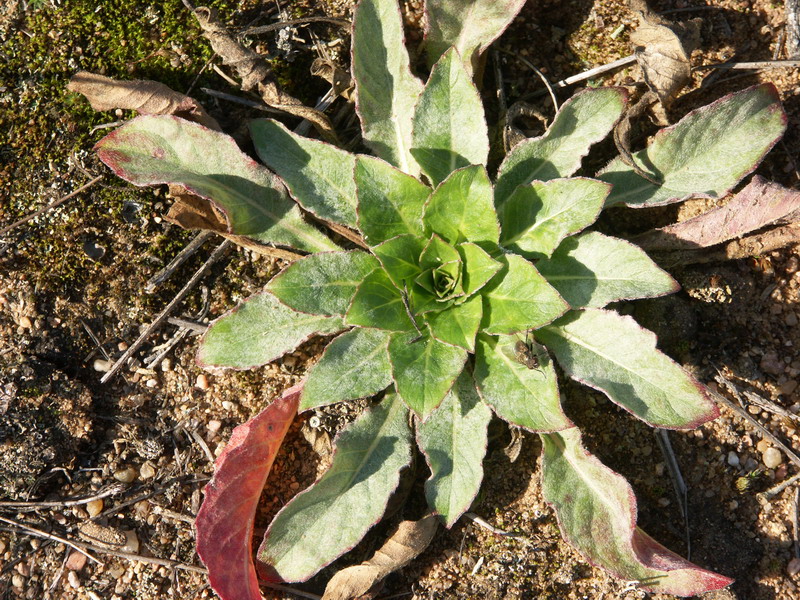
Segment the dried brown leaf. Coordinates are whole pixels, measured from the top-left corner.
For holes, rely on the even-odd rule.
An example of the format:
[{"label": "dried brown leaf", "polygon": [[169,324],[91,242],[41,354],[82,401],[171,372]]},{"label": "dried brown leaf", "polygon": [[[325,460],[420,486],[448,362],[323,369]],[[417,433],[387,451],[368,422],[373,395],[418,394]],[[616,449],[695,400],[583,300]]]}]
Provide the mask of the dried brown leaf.
[{"label": "dried brown leaf", "polygon": [[432,514],[428,514],[418,521],[403,521],[380,549],[376,551],[372,558],[359,565],[349,567],[335,574],[326,587],[322,600],[350,600],[363,595],[390,573],[403,567],[421,553],[431,542],[438,526],[438,518]]},{"label": "dried brown leaf", "polygon": [[173,115],[193,121],[217,131],[221,130],[219,125],[204,109],[197,101],[190,97],[175,91],[161,83],[148,80],[136,80],[122,81],[85,71],[80,71],[72,77],[67,87],[69,91],[80,93],[86,97],[95,111],[106,111],[118,109],[133,110],[141,114],[154,115]]}]

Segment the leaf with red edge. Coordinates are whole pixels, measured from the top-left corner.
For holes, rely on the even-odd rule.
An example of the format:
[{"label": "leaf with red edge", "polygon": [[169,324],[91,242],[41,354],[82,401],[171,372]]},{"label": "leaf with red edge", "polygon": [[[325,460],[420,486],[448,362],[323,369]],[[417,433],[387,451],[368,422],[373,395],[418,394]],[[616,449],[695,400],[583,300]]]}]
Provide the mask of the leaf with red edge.
[{"label": "leaf with red edge", "polygon": [[209,571],[209,583],[222,600],[262,600],[252,556],[252,538],[256,508],[265,482],[286,433],[296,414],[302,385],[291,388],[256,416],[235,428],[225,449],[216,461],[214,478],[205,488],[205,497],[196,519],[197,552]]},{"label": "leaf with red edge", "polygon": [[646,590],[683,596],[690,596],[725,587],[734,581],[726,577],[700,568],[662,546],[636,526],[636,502],[632,489],[625,479],[604,465],[584,449],[578,428],[571,428],[556,433],[540,434],[543,441],[542,490],[546,501],[554,508],[564,538],[592,563],[606,569],[619,578],[635,581]]}]

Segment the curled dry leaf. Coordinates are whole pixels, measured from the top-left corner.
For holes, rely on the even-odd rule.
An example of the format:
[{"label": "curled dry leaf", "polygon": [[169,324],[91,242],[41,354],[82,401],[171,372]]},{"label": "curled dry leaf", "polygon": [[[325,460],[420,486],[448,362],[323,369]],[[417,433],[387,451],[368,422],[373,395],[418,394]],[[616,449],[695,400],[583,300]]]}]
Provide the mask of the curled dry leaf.
[{"label": "curled dry leaf", "polygon": [[430,513],[417,521],[403,521],[381,548],[376,551],[372,558],[359,565],[355,565],[344,569],[333,576],[327,585],[322,600],[350,600],[366,594],[370,588],[391,573],[405,566],[425,549],[430,543],[437,529],[438,521],[436,516]]},{"label": "curled dry leaf", "polygon": [[80,71],[73,76],[68,84],[67,89],[85,96],[95,111],[106,111],[118,109],[133,110],[141,114],[152,115],[175,115],[201,124],[211,129],[221,131],[220,126],[204,109],[197,101],[190,97],[175,91],[161,83],[148,80],[136,80],[122,81],[85,71]]}]

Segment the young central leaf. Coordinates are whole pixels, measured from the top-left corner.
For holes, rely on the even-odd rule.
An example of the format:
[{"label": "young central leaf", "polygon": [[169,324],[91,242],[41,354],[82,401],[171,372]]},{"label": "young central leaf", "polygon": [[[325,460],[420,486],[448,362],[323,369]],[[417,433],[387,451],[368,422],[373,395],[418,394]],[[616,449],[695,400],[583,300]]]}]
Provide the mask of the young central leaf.
[{"label": "young central leaf", "polygon": [[366,277],[357,290],[345,317],[346,324],[396,331],[408,331],[414,327],[405,305],[404,298],[383,269],[377,269]]},{"label": "young central leaf", "polygon": [[459,252],[437,235],[434,233],[420,256],[419,265],[422,272],[416,277],[415,282],[430,294],[438,301],[447,301],[464,294],[461,284],[463,266]]}]

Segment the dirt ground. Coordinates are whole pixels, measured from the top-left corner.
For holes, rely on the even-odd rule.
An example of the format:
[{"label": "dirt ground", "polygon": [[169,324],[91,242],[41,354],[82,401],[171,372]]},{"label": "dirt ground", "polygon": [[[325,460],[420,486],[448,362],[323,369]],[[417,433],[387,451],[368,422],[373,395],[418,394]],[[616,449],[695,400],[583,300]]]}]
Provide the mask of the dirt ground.
[{"label": "dirt ground", "polygon": [[[163,189],[136,189],[116,179],[92,154],[92,145],[110,129],[98,127],[132,115],[93,112],[83,98],[64,90],[69,77],[80,68],[116,77],[155,79],[196,97],[234,138],[244,140],[245,120],[265,114],[209,94],[204,89],[247,96],[214,69],[221,67],[181,2],[132,1],[120,7],[80,0],[6,1],[0,8],[0,407],[0,598],[106,599],[213,598],[194,548],[193,521],[214,462],[234,427],[262,409],[278,392],[299,381],[326,341],[314,340],[275,364],[253,372],[206,375],[195,365],[196,331],[168,323],[158,329],[118,375],[104,385],[99,378],[178,292],[221,241],[213,237],[163,284],[146,294],[146,283],[196,236],[163,220],[170,203]],[[524,435],[520,456],[513,463],[504,451],[510,434],[500,426],[486,459],[484,488],[472,510],[495,527],[524,537],[501,537],[465,518],[437,535],[431,546],[409,566],[388,578],[381,596],[427,599],[671,599],[646,593],[589,565],[561,539],[553,513],[544,503],[538,486],[538,437]],[[718,368],[739,390],[754,392],[793,413],[800,414],[800,258],[794,246],[747,259],[673,270],[684,289],[672,297],[619,307],[659,334],[661,347],[713,389]],[[797,551],[797,484],[767,499],[760,494],[799,471],[784,454],[771,470],[763,462],[769,445],[741,417],[723,408],[721,418],[695,431],[669,433],[688,488],[690,557],[696,564],[737,579],[729,589],[707,597],[752,600],[800,598],[800,576],[788,568]],[[508,103],[524,97],[552,116],[552,107],[530,62],[553,82],[631,54],[628,35],[635,23],[623,0],[528,1],[519,18],[496,45]],[[664,545],[687,557],[687,533],[654,432],[598,395],[570,383],[566,387],[566,412],[582,428],[589,449],[631,482],[637,494],[640,526]],[[693,65],[784,58],[784,5],[766,0],[679,1],[650,4],[673,19],[702,18],[702,46],[692,57]],[[790,119],[787,134],[756,172],[788,187],[798,187],[800,88],[797,68],[761,71],[695,71],[695,83],[672,108],[672,120],[731,91],[765,80],[777,84]],[[313,105],[329,84],[308,75],[316,38],[347,68],[348,31],[329,23],[316,22],[281,34],[275,31],[250,38],[253,47],[270,61],[281,86]],[[283,263],[236,248],[218,261],[171,314],[200,326],[261,288]],[[324,462],[307,441],[317,435],[303,417],[293,426],[264,494],[259,530],[289,497],[315,480]],[[242,1],[213,2],[233,30],[305,16],[351,17],[351,2],[340,0]],[[623,236],[693,215],[708,203],[691,201],[680,207],[654,211],[615,210],[601,226]],[[368,557],[391,526],[383,524],[349,555],[300,588],[317,595],[335,570]],[[748,412],[786,445],[800,450],[797,422],[749,404]],[[5,232],[14,222],[100,176],[101,180],[54,210]],[[490,123],[498,121],[497,82],[490,67],[482,86]],[[403,2],[411,48],[419,44],[420,0]],[[591,83],[632,86],[642,75],[630,67]],[[319,415],[322,429],[352,417],[342,408]],[[64,540],[92,543],[98,563],[84,558]],[[426,474],[420,469],[410,496],[420,498]],[[289,593],[265,590],[266,598],[293,598]],[[339,99],[331,112],[351,110]],[[577,88],[558,91],[561,102]],[[32,528],[56,537],[35,537]],[[699,89],[711,72],[716,80]]]}]

